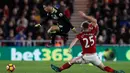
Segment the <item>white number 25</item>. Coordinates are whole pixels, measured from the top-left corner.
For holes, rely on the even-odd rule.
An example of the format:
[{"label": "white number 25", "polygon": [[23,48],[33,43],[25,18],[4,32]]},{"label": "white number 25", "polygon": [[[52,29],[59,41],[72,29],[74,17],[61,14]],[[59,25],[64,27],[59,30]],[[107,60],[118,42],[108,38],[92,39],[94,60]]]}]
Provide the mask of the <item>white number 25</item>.
[{"label": "white number 25", "polygon": [[[89,47],[94,45],[94,41],[93,36],[88,37],[90,38],[83,38],[83,41],[87,42],[85,44],[85,48],[89,48]],[[91,44],[88,44],[88,42],[89,40]]]}]

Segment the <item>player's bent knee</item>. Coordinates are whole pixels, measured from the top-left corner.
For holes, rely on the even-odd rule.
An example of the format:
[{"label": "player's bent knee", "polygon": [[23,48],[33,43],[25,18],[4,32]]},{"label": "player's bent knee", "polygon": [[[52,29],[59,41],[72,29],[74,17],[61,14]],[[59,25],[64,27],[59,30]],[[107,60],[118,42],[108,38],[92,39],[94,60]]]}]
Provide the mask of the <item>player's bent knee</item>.
[{"label": "player's bent knee", "polygon": [[77,57],[73,58],[70,62],[72,64],[81,64],[82,63],[82,59],[80,55],[79,57]]},{"label": "player's bent knee", "polygon": [[68,62],[69,65],[73,65],[75,63]]},{"label": "player's bent knee", "polygon": [[75,60],[73,59],[68,62],[70,65],[71,65],[75,63]]},{"label": "player's bent knee", "polygon": [[59,27],[55,25],[56,26],[51,26],[52,30],[59,30]]}]

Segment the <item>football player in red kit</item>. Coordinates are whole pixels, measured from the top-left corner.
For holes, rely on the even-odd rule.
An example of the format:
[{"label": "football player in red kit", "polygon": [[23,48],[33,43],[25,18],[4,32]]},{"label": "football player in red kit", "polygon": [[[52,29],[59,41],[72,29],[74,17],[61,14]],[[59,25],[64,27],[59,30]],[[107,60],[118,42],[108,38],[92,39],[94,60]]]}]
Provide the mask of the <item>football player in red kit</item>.
[{"label": "football player in red kit", "polygon": [[51,64],[51,68],[55,71],[57,72],[61,72],[62,71],[69,68],[70,67],[74,64],[84,64],[91,63],[99,68],[104,71],[112,73],[124,73],[124,71],[120,70],[119,71],[115,70],[112,68],[108,66],[104,66],[104,65],[98,57],[96,51],[96,35],[98,34],[98,30],[99,28],[97,22],[98,21],[94,18],[90,16],[88,16],[84,13],[81,11],[79,11],[80,16],[87,20],[88,21],[85,21],[81,24],[82,32],[77,35],[75,39],[74,39],[70,45],[69,50],[68,48],[68,53],[71,53],[71,49],[79,39],[80,42],[82,47],[82,55],[74,58],[70,61],[66,63],[60,67],[56,67],[55,65]]}]

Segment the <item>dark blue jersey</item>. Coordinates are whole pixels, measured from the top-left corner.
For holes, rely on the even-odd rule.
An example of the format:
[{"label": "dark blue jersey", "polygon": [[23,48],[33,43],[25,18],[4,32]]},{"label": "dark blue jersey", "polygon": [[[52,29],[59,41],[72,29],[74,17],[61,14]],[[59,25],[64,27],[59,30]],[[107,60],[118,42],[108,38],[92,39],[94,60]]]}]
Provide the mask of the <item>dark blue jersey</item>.
[{"label": "dark blue jersey", "polygon": [[61,12],[56,8],[53,8],[53,11],[51,13],[47,13],[47,16],[51,19],[55,21],[59,27],[61,32],[66,33],[68,33],[70,29],[73,29],[74,28],[67,17]]}]

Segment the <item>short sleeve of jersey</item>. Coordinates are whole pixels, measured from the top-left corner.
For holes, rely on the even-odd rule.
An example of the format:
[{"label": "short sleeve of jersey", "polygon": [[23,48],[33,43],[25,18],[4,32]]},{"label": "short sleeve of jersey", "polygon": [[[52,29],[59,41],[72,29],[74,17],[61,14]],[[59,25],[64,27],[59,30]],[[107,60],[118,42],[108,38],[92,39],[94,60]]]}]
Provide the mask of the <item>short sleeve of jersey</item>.
[{"label": "short sleeve of jersey", "polygon": [[77,37],[75,38],[81,39],[81,34],[79,34],[75,36]]},{"label": "short sleeve of jersey", "polygon": [[96,31],[99,29],[98,25],[95,27]]},{"label": "short sleeve of jersey", "polygon": [[99,28],[97,24],[97,26],[93,26],[91,23],[90,27],[93,27],[92,34],[93,32],[96,36],[98,34],[98,30]]},{"label": "short sleeve of jersey", "polygon": [[99,29],[98,24],[95,28],[95,34],[97,35],[99,31]]}]

